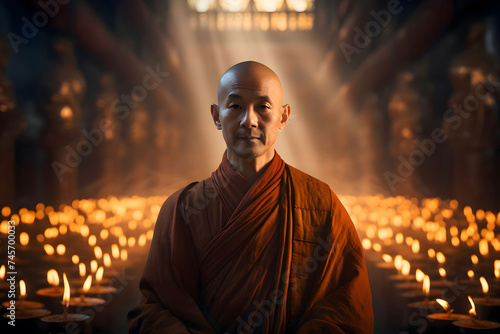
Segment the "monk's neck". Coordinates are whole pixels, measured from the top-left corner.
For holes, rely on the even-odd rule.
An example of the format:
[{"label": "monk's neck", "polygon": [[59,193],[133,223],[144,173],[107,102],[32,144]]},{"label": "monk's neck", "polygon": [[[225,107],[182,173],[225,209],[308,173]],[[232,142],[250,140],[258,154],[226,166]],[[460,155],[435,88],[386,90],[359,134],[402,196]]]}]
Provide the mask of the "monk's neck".
[{"label": "monk's neck", "polygon": [[270,163],[274,156],[274,150],[271,151],[272,154],[265,154],[261,156],[257,157],[251,159],[238,156],[231,151],[227,149],[227,158],[229,162],[249,183],[253,183],[258,178],[265,168]]}]

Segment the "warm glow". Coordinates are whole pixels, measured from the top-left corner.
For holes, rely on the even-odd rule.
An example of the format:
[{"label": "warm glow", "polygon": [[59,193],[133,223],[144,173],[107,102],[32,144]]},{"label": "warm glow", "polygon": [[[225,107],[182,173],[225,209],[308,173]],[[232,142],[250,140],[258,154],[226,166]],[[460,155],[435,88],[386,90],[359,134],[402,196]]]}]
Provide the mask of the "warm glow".
[{"label": "warm glow", "polygon": [[478,264],[478,262],[479,260],[477,255],[473,254],[472,256],[471,254],[471,261],[474,265]]},{"label": "warm glow", "polygon": [[403,259],[401,255],[396,255],[394,259],[394,264],[395,268],[399,271],[401,270],[402,266]]},{"label": "warm glow", "polygon": [[72,263],[75,264],[79,263],[79,256],[75,254],[75,255],[72,256]]},{"label": "warm glow", "polygon": [[101,259],[102,257],[102,250],[99,246],[95,246],[94,248],[94,252],[96,259]]},{"label": "warm glow", "polygon": [[24,281],[25,280],[20,280],[19,284],[20,288],[20,295],[21,297],[25,297],[26,295],[26,285]]},{"label": "warm glow", "polygon": [[392,262],[392,257],[388,254],[383,254],[382,257],[383,261],[387,263]]},{"label": "warm glow", "polygon": [[430,290],[430,279],[428,275],[425,275],[423,281],[423,285],[422,290],[428,297]]},{"label": "warm glow", "polygon": [[124,250],[121,250],[120,257],[122,261],[127,261],[128,257],[128,253],[126,249],[122,249]]},{"label": "warm glow", "polygon": [[486,294],[489,292],[489,286],[487,280],[483,277],[481,275],[480,280],[480,281],[482,288],[483,293]]},{"label": "warm glow", "polygon": [[64,119],[69,119],[73,117],[73,114],[72,109],[68,106],[64,106],[60,111],[60,117]]},{"label": "warm glow", "polygon": [[52,286],[58,286],[60,282],[58,274],[56,270],[54,269],[50,269],[47,273],[47,282]]},{"label": "warm glow", "polygon": [[500,269],[494,269],[494,274],[495,278],[500,279]]},{"label": "warm glow", "polygon": [[130,247],[134,247],[136,242],[136,241],[135,237],[129,237],[128,240],[128,246]]},{"label": "warm glow", "polygon": [[490,253],[489,252],[488,241],[485,239],[481,239],[479,242],[479,251],[481,255],[486,256]]},{"label": "warm glow", "polygon": [[494,268],[496,269],[500,269],[500,260],[495,260],[494,263]]},{"label": "warm glow", "polygon": [[430,248],[429,250],[428,248],[428,255],[430,258],[434,258],[436,255],[436,253],[434,249]]},{"label": "warm glow", "polygon": [[415,239],[416,240],[413,240],[411,248],[412,248],[412,252],[415,254],[417,254],[420,250],[420,245],[419,241]]},{"label": "warm glow", "polygon": [[87,293],[89,290],[91,286],[92,280],[92,275],[88,275],[88,276],[83,285],[82,289],[83,293]]},{"label": "warm glow", "polygon": [[98,267],[98,264],[96,260],[92,260],[90,264],[91,273],[95,273]]},{"label": "warm glow", "polygon": [[96,280],[98,283],[102,281],[104,270],[103,266],[99,267],[96,273]]},{"label": "warm glow", "polygon": [[111,258],[109,254],[107,253],[106,252],[103,256],[103,263],[105,267],[110,267],[111,265]]},{"label": "warm glow", "polygon": [[443,253],[439,252],[436,253],[436,258],[438,262],[438,263],[442,264],[446,262],[446,259]]},{"label": "warm glow", "polygon": [[70,288],[69,283],[67,277],[65,273],[63,273],[64,290],[63,297],[63,304],[66,308],[69,306],[70,294]]},{"label": "warm glow", "polygon": [[468,297],[469,301],[472,307],[469,311],[469,313],[472,317],[476,316],[475,304],[474,303],[471,297],[469,295]]},{"label": "warm glow", "polygon": [[398,244],[402,244],[404,240],[404,237],[402,233],[397,233],[395,237],[396,243]]},{"label": "warm glow", "polygon": [[449,303],[446,300],[440,299],[439,298],[435,300],[442,306],[445,311],[448,311],[449,307]]},{"label": "warm glow", "polygon": [[442,277],[446,277],[446,270],[443,268],[439,268],[439,275]]},{"label": "warm glow", "polygon": [[4,206],[1,211],[1,212],[4,217],[8,217],[11,213],[11,211],[10,207],[6,206]]},{"label": "warm glow", "polygon": [[417,268],[415,275],[417,282],[422,282],[424,278],[425,275],[422,270],[418,269]]},{"label": "warm glow", "polygon": [[469,278],[473,278],[475,275],[473,270],[469,270],[468,269],[467,274]]},{"label": "warm glow", "polygon": [[86,274],[86,267],[84,263],[79,263],[79,275],[80,277],[84,277]]},{"label": "warm glow", "polygon": [[19,240],[22,246],[27,246],[29,242],[29,237],[28,233],[24,232],[21,232],[19,238]]},{"label": "warm glow", "polygon": [[372,247],[376,252],[380,252],[382,250],[382,246],[378,243],[374,243]]},{"label": "warm glow", "polygon": [[410,266],[411,268],[409,261],[405,260],[403,260],[402,263],[401,273],[406,276],[409,275],[410,271]]},{"label": "warm glow", "polygon": [[53,246],[52,246],[49,244],[45,244],[43,247],[47,255],[49,255],[49,256],[54,254],[55,250],[54,250]]},{"label": "warm glow", "polygon": [[64,255],[66,250],[66,248],[64,244],[59,244],[58,246],[57,244],[56,251],[58,255]]},{"label": "warm glow", "polygon": [[112,256],[113,258],[118,259],[120,256],[120,251],[118,245],[114,244],[112,244],[111,248]]},{"label": "warm glow", "polygon": [[142,247],[146,245],[147,239],[145,234],[141,234],[138,240],[138,245]]},{"label": "warm glow", "polygon": [[6,270],[5,265],[2,265],[0,268],[0,279],[4,280],[3,279],[5,278],[5,274]]},{"label": "warm glow", "polygon": [[95,246],[96,244],[97,239],[95,235],[90,235],[88,239],[88,242],[89,246]]}]

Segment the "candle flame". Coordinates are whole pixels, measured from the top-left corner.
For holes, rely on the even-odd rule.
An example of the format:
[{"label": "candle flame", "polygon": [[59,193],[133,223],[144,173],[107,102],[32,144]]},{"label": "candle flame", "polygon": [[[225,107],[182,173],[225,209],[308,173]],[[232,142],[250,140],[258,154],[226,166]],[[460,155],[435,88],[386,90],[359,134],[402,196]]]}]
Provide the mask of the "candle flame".
[{"label": "candle flame", "polygon": [[97,259],[101,259],[103,254],[102,251],[102,250],[99,246],[95,246],[94,248],[94,252],[95,256]]},{"label": "candle flame", "polygon": [[439,268],[439,275],[442,277],[446,277],[446,270],[443,268]]},{"label": "candle flame", "polygon": [[499,269],[500,271],[500,260],[495,260],[494,263],[494,267],[495,269]]},{"label": "candle flame", "polygon": [[478,262],[479,260],[477,255],[473,254],[472,256],[471,254],[471,261],[474,265],[478,264]]},{"label": "candle flame", "polygon": [[23,231],[20,235],[19,239],[22,246],[27,246],[29,242],[29,237],[28,233],[24,232]]},{"label": "candle flame", "polygon": [[494,272],[495,278],[500,279],[500,269],[494,269]]},{"label": "candle flame", "polygon": [[392,261],[392,257],[388,254],[383,254],[382,257],[383,261],[387,263],[391,262]]},{"label": "candle flame", "polygon": [[64,290],[63,295],[63,302],[62,300],[63,305],[67,308],[69,306],[70,296],[70,288],[69,283],[67,277],[65,273],[63,273]]},{"label": "candle flame", "polygon": [[489,252],[488,241],[485,239],[481,239],[479,242],[479,251],[481,255],[486,256],[490,253]]},{"label": "candle flame", "polygon": [[98,264],[96,260],[92,260],[90,264],[90,267],[91,273],[95,273],[98,267]]},{"label": "candle flame", "polygon": [[59,244],[58,246],[57,244],[56,251],[58,255],[64,255],[66,250],[66,248],[64,244]]},{"label": "candle flame", "polygon": [[402,266],[403,257],[400,255],[396,255],[394,259],[394,265],[395,267],[398,271],[401,270]]},{"label": "candle flame", "polygon": [[91,286],[92,282],[92,275],[88,275],[88,276],[83,285],[82,290],[85,293],[87,293],[89,290]]},{"label": "candle flame", "polygon": [[406,276],[409,275],[411,266],[410,265],[409,261],[405,260],[403,260],[402,264],[401,273]]},{"label": "candle flame", "polygon": [[428,255],[430,258],[434,258],[436,255],[436,253],[434,249],[433,248],[429,248],[431,249],[428,249]]},{"label": "candle flame", "polygon": [[469,278],[473,278],[475,275],[473,270],[469,270],[468,269],[467,274]]},{"label": "candle flame", "polygon": [[428,297],[430,290],[430,279],[428,275],[425,275],[423,281],[423,285],[422,290]]},{"label": "candle flame", "polygon": [[53,246],[52,246],[49,244],[45,244],[43,247],[47,255],[49,255],[49,256],[54,254],[55,250],[54,250]]},{"label": "candle flame", "polygon": [[112,244],[111,249],[112,253],[112,257],[116,259],[118,259],[120,256],[120,251],[118,245],[114,244]]},{"label": "candle flame", "polygon": [[412,248],[412,252],[415,254],[419,253],[420,249],[420,245],[419,241],[415,239],[416,240],[413,240],[411,248]]},{"label": "candle flame", "polygon": [[84,263],[79,263],[79,273],[80,277],[84,277],[86,273],[86,267]]},{"label": "candle flame", "polygon": [[99,267],[96,273],[96,280],[98,283],[102,281],[104,270],[103,266]]},{"label": "candle flame", "polygon": [[25,280],[20,280],[19,284],[20,286],[20,295],[21,297],[25,297],[26,295],[26,285],[24,281]]},{"label": "candle flame", "polygon": [[438,262],[438,263],[442,264],[446,262],[446,259],[443,253],[441,252],[437,252],[436,254],[436,258]]},{"label": "candle flame", "polygon": [[446,300],[440,299],[439,298],[435,300],[442,306],[445,311],[448,311],[449,307],[449,303]]},{"label": "candle flame", "polygon": [[489,292],[489,286],[487,280],[483,277],[481,275],[480,280],[480,281],[482,288],[483,293],[486,294]]},{"label": "candle flame", "polygon": [[2,265],[0,268],[0,279],[4,279],[5,278],[5,274],[6,270],[5,265]]},{"label": "candle flame", "polygon": [[120,257],[122,261],[127,261],[128,257],[128,253],[126,249],[122,249],[120,253]]},{"label": "candle flame", "polygon": [[79,256],[75,254],[75,255],[72,256],[72,263],[75,264],[79,263]]},{"label": "candle flame", "polygon": [[60,282],[58,274],[56,270],[54,269],[50,269],[47,273],[47,280],[50,285],[54,286],[58,286]]},{"label": "candle flame", "polygon": [[422,270],[418,269],[417,269],[415,274],[417,282],[422,282],[424,278],[425,275]]},{"label": "candle flame", "polygon": [[468,297],[469,301],[472,307],[469,311],[469,314],[473,317],[477,315],[476,312],[475,305],[471,297],[469,295]]},{"label": "candle flame", "polygon": [[103,256],[103,263],[105,267],[110,267],[111,265],[111,258],[109,254],[107,253],[106,252]]}]

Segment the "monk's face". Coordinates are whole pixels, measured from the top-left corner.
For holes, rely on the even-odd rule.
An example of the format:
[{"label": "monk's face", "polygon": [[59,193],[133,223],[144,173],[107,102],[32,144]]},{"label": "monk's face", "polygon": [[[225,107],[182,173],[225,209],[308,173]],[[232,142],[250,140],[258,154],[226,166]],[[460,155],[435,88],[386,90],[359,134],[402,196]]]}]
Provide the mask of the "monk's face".
[{"label": "monk's face", "polygon": [[221,130],[227,146],[227,150],[242,158],[252,159],[265,155],[274,156],[274,147],[279,131],[284,128],[287,122],[290,109],[288,105],[282,106],[283,95],[281,85],[275,73],[263,66],[252,66],[226,73],[221,79],[219,86],[218,97],[219,105],[212,105],[212,114],[216,127]]}]

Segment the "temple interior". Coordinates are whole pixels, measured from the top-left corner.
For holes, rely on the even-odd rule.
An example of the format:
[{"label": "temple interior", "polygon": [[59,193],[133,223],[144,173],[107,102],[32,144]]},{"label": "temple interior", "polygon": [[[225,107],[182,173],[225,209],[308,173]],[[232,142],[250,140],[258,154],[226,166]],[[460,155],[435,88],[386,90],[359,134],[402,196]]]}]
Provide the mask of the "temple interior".
[{"label": "temple interior", "polygon": [[[21,333],[127,333],[126,313],[140,301],[139,282],[160,207],[169,195],[192,182],[207,179],[220,163],[226,144],[211,120],[210,105],[217,102],[217,84],[222,73],[236,63],[248,60],[260,61],[274,70],[283,82],[284,102],[291,105],[291,120],[279,136],[275,149],[287,163],[329,184],[348,210],[364,248],[373,299],[376,333],[499,333],[500,310],[500,3],[486,0],[360,0],[82,0],[0,1],[0,300],[3,304],[1,333],[10,333],[9,302],[14,277],[16,308],[15,330]],[[459,320],[472,323],[471,329],[452,324]]]}]

